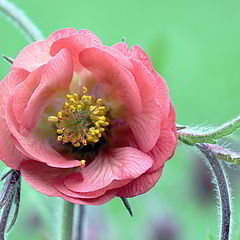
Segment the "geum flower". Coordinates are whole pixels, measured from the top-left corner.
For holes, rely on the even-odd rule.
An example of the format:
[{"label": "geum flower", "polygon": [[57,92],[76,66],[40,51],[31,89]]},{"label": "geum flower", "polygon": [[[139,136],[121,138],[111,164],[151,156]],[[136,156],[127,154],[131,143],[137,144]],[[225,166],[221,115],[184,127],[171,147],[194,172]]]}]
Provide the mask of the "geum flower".
[{"label": "geum flower", "polygon": [[165,163],[174,153],[176,146],[176,121],[175,112],[168,94],[168,88],[164,80],[152,67],[151,61],[139,46],[134,46],[129,50],[126,43],[118,43],[110,47],[102,45],[98,37],[86,30],[64,29],[51,34],[47,40],[35,42],[24,48],[15,59],[11,71],[0,84],[1,119],[0,126],[1,133],[0,138],[1,142],[0,157],[10,167],[20,171],[26,181],[31,184],[33,188],[44,194],[55,197],[60,197],[73,203],[98,205],[106,202],[116,196],[123,197],[132,197],[146,192],[154,186],[160,177]]}]

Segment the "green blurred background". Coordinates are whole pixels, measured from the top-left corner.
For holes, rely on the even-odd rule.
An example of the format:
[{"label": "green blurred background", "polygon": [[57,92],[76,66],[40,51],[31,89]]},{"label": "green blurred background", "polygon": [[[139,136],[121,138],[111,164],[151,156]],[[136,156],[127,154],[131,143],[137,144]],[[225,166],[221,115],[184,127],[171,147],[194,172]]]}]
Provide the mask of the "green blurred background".
[{"label": "green blurred background", "polygon": [[[14,3],[24,11],[43,32],[46,37],[57,29],[68,27],[83,28],[90,29],[99,36],[104,44],[109,45],[121,41],[124,36],[129,45],[137,44],[142,46],[151,57],[156,68],[167,81],[170,93],[177,112],[177,123],[182,124],[193,125],[202,124],[221,123],[238,115],[240,111],[239,106],[240,74],[240,1],[206,0],[199,1],[187,0],[178,1],[148,0],[125,0],[117,1],[111,0],[65,1],[45,0],[39,1],[15,0]],[[119,199],[115,199],[103,206],[87,208],[87,220],[85,228],[86,239],[95,240],[121,239],[142,240],[206,240],[209,232],[216,234],[218,230],[217,224],[219,220],[216,213],[216,198],[212,191],[211,182],[200,157],[187,147],[179,146],[175,155],[165,166],[164,173],[156,187],[146,194],[130,200],[134,213],[134,218],[130,218]],[[13,230],[9,235],[9,240],[55,240],[59,231],[58,225],[61,211],[62,200],[46,197],[33,190],[27,183],[23,183],[23,187],[20,212],[17,222]],[[0,53],[14,58],[19,51],[28,43],[20,32],[8,21],[0,15]],[[239,235],[240,209],[239,203],[240,199],[237,172],[228,169],[234,196],[233,203],[234,224],[233,239],[240,239]],[[0,58],[0,78],[7,74],[10,66]],[[239,138],[235,137],[234,141],[236,145]]]}]

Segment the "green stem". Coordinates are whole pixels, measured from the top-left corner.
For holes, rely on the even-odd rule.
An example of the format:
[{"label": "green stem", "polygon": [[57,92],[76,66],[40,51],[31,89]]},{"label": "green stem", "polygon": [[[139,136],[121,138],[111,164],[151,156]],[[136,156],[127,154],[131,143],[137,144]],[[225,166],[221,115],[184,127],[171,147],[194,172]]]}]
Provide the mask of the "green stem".
[{"label": "green stem", "polygon": [[73,219],[73,216],[74,204],[66,201],[64,201],[63,211],[63,215],[62,230],[62,236],[61,240],[71,240],[72,238]]},{"label": "green stem", "polygon": [[192,146],[196,144],[197,143],[209,143],[214,144],[218,141],[215,141],[229,135],[234,132],[240,128],[240,116],[238,116],[238,117],[229,122],[225,123],[220,126],[206,131],[206,130],[200,128],[199,127],[197,131],[188,127],[182,130],[179,130],[179,140],[184,143]]}]

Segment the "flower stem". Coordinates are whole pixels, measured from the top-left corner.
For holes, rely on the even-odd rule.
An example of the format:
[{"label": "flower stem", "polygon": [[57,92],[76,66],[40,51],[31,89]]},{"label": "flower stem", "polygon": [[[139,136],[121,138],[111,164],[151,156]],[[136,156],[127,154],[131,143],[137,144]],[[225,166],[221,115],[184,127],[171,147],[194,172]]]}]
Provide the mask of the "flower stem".
[{"label": "flower stem", "polygon": [[86,213],[86,209],[84,205],[81,205],[75,204],[74,214],[76,214],[75,218],[74,216],[74,222],[75,220],[73,227],[73,239],[71,240],[83,240],[84,238],[84,233],[83,235],[84,229],[84,221]]},{"label": "flower stem", "polygon": [[73,218],[73,216],[74,204],[66,201],[64,201],[63,211],[63,215],[62,230],[62,240],[72,240]]},{"label": "flower stem", "polygon": [[19,27],[19,29],[23,31],[25,33],[24,34],[29,41],[30,42],[45,39],[40,31],[26,15],[12,3],[7,1],[8,0],[0,0],[0,12],[1,12],[5,15],[14,23]]},{"label": "flower stem", "polygon": [[240,116],[238,116],[238,117],[230,121],[225,123],[218,127],[214,128],[211,129],[207,131],[203,128],[198,128],[198,130],[192,129],[188,127],[183,128],[183,130],[179,130],[179,140],[188,145],[192,146],[197,143],[210,143],[215,144],[217,140],[229,135],[234,132],[240,128]]},{"label": "flower stem", "polygon": [[231,193],[224,170],[220,163],[217,159],[214,153],[211,149],[211,148],[212,147],[207,144],[196,144],[195,146],[203,153],[206,158],[208,162],[209,167],[215,180],[216,181],[214,181],[217,186],[217,192],[219,196],[220,202],[220,209],[221,223],[219,240],[230,240],[231,222],[232,224],[231,215],[231,198],[230,193]]}]

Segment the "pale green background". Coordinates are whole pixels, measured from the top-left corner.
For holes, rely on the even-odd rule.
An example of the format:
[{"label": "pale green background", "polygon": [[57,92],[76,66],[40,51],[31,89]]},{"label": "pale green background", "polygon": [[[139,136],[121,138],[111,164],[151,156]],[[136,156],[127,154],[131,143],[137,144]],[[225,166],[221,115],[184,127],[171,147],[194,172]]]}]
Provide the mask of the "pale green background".
[{"label": "pale green background", "polygon": [[[178,1],[148,0],[123,0],[119,1],[111,0],[65,1],[45,0],[39,1],[15,0],[14,3],[26,12],[46,36],[58,29],[67,27],[84,28],[90,29],[100,37],[104,44],[109,45],[120,41],[124,35],[129,45],[139,44],[149,53],[157,69],[166,79],[177,113],[177,123],[184,124],[221,123],[238,115],[240,111],[239,106],[240,78],[240,1],[206,0],[199,1],[187,0]],[[101,207],[90,207],[89,214],[88,231],[99,231],[96,238],[90,239],[113,239],[120,240],[151,239],[148,233],[152,228],[152,220],[160,224],[164,219],[167,223],[176,222],[180,233],[178,238],[169,240],[204,240],[209,232],[217,233],[215,197],[203,202],[194,192],[197,186],[194,182],[196,167],[196,158],[192,158],[192,152],[187,148],[179,147],[174,158],[166,164],[163,176],[155,188],[147,194],[132,199],[131,204],[134,210],[134,218],[130,218],[118,198]],[[9,236],[10,240],[32,240],[56,239],[59,207],[60,200],[49,198],[40,194],[24,183],[22,194],[21,209],[16,226]],[[17,31],[15,27],[0,15],[0,53],[13,57],[28,43],[23,35]],[[240,222],[239,207],[239,178],[235,176],[233,183],[235,234]],[[0,59],[0,75],[1,79],[7,74],[9,67],[4,61]],[[33,224],[37,217],[39,224]],[[90,228],[91,222],[97,225]],[[157,240],[166,240],[161,237]]]}]

